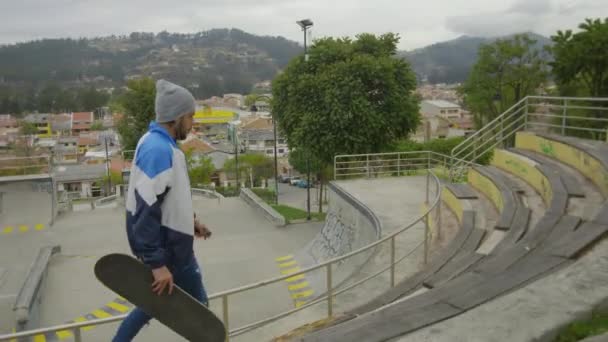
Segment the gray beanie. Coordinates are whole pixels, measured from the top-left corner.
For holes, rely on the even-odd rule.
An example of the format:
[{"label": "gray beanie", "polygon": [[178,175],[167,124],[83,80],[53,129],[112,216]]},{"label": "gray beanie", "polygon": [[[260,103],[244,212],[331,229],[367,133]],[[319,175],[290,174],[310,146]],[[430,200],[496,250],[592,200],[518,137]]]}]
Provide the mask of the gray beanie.
[{"label": "gray beanie", "polygon": [[155,113],[156,111],[156,122],[163,123],[173,121],[186,114],[195,112],[195,100],[192,94],[187,89],[162,79],[157,81],[156,86]]}]

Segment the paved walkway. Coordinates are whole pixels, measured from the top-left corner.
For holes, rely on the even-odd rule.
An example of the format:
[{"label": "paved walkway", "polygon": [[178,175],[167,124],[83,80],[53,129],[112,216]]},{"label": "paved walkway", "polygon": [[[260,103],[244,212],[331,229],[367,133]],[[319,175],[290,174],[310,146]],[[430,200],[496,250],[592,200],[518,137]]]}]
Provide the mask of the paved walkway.
[{"label": "paved walkway", "polygon": [[[401,177],[393,178],[363,179],[337,182],[340,186],[366,205],[376,214],[383,224],[383,237],[417,219],[421,214],[421,208],[425,198],[426,177]],[[233,341],[267,341],[274,337],[288,332],[293,329],[326,317],[327,313],[327,305],[325,301],[319,304],[244,335],[236,337]],[[401,235],[397,241],[397,258],[414,250],[413,254],[408,257],[397,269],[397,279],[401,279],[417,270],[423,257],[422,248],[414,249],[423,239],[423,224],[417,224],[409,231]],[[390,286],[388,272],[379,277],[339,296],[335,300],[334,312],[339,312],[365,302],[384,291]],[[388,248],[384,247],[376,255],[360,272],[354,279],[360,279],[380,269],[380,263],[386,267],[389,256]]]},{"label": "paved walkway", "polygon": [[[60,219],[53,228],[29,235],[16,235],[0,240],[0,257],[5,257],[0,263],[0,268],[10,268],[13,275],[18,269],[24,277],[27,272],[27,266],[34,257],[33,250],[44,244],[59,243],[63,251],[51,260],[44,299],[41,308],[41,326],[51,326],[82,317],[91,319],[105,314],[97,310],[116,298],[115,294],[108,290],[95,279],[93,272],[94,263],[100,256],[112,252],[129,252],[124,225],[124,207],[93,210],[92,211],[71,213]],[[209,293],[213,293],[280,275],[275,258],[292,253],[309,241],[322,228],[322,223],[302,224],[280,228],[275,227],[239,198],[228,198],[221,201],[195,197],[195,209],[201,220],[207,224],[214,233],[210,240],[196,240],[195,251],[202,268],[206,287]],[[269,315],[292,308],[293,304],[284,282],[230,298],[230,313],[231,323],[239,326]],[[160,324],[153,324],[143,332],[139,340],[156,341],[178,340],[172,332]],[[85,341],[108,341],[116,328],[116,323],[105,327],[98,327],[84,333]],[[0,299],[18,290],[23,279],[13,282],[13,277],[3,277],[12,280],[3,285],[0,277]],[[8,315],[1,317],[0,333],[9,332],[14,319]],[[221,301],[211,301],[212,309],[220,314]],[[22,260],[19,267],[15,266],[18,260]]]}]

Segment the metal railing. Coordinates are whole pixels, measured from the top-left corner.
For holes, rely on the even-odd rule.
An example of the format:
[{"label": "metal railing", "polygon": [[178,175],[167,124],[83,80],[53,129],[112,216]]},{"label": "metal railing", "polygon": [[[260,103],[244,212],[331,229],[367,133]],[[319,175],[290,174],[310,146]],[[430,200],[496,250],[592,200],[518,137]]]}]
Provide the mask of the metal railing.
[{"label": "metal railing", "polygon": [[212,199],[217,199],[219,204],[222,201],[220,200],[225,198],[225,197],[217,191],[209,189],[197,188],[192,188],[191,190],[192,194],[195,194],[203,196]]},{"label": "metal railing", "polygon": [[452,181],[461,176],[467,165],[476,161],[485,156],[497,147],[511,147],[514,143],[514,137],[517,132],[524,130],[568,136],[575,136],[593,139],[606,140],[608,120],[605,116],[608,109],[608,98],[560,97],[534,96],[527,96],[469,136],[461,143],[452,149],[451,156],[456,162],[449,168]]},{"label": "metal railing", "polygon": [[[421,174],[426,174],[426,199],[424,212],[408,224],[394,232],[374,242],[343,255],[293,273],[268,279],[251,284],[213,294],[208,299],[213,300],[220,300],[222,304],[221,316],[228,331],[227,340],[316,305],[323,302],[327,302],[327,317],[332,317],[334,312],[334,298],[389,271],[389,286],[394,287],[397,281],[396,276],[396,266],[409,257],[424,244],[424,261],[427,262],[429,251],[429,228],[433,209],[437,217],[441,216],[440,196],[441,190],[441,184],[433,169],[439,170],[449,162],[450,157],[432,152],[424,152],[426,156],[426,161],[421,163],[413,162],[409,165],[403,164],[398,164],[399,171]],[[315,300],[290,310],[232,329],[230,327],[230,298],[243,293],[284,281],[289,278],[307,274],[319,270],[324,270],[327,292]],[[348,285],[344,283],[334,287],[332,267],[366,252],[371,252],[378,246],[385,243],[389,245],[390,263],[373,274]],[[5,335],[0,335],[0,341],[9,341],[14,339],[30,337],[42,334],[61,332],[72,334],[77,342],[82,341],[82,328],[112,323],[123,320],[127,314],[115,317],[68,324]],[[425,226],[424,235],[424,241],[397,259],[396,250],[396,237],[422,222]],[[362,155],[368,160],[383,158],[387,154],[373,154],[371,155]],[[431,198],[431,182],[434,182],[433,198]],[[424,164],[426,168],[413,167],[418,164]],[[336,160],[347,157],[349,156],[338,156]],[[353,166],[352,170],[358,170],[358,166]],[[439,219],[437,225],[441,224]]]}]

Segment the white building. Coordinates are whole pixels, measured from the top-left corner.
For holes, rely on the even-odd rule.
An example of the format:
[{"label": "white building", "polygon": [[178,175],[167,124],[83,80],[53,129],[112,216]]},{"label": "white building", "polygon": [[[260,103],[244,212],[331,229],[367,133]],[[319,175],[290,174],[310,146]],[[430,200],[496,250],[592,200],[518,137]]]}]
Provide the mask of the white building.
[{"label": "white building", "polygon": [[[274,132],[271,130],[249,130],[241,133],[240,138],[239,138],[244,144],[247,151],[262,153],[270,157],[274,157]],[[278,136],[277,147],[277,156],[282,157],[288,155],[288,147],[283,137]]]},{"label": "white building", "polygon": [[447,101],[441,100],[424,100],[421,104],[421,112],[424,117],[430,117],[439,116],[443,118],[450,119],[461,119],[461,109],[459,105]]}]

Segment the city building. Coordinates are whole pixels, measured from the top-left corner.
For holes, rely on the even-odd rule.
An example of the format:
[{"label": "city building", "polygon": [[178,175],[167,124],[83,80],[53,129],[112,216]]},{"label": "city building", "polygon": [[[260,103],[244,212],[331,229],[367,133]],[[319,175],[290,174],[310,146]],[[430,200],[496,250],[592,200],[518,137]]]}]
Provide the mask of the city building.
[{"label": "city building", "polygon": [[94,121],[94,112],[76,112],[72,114],[72,124],[71,122],[72,130],[72,134],[77,136],[82,132],[91,132],[91,127]]},{"label": "city building", "polygon": [[25,116],[24,121],[35,125],[38,131],[37,137],[43,138],[52,136],[51,123],[50,119],[51,115],[49,114],[40,114],[29,114]]},{"label": "city building", "polygon": [[421,112],[423,117],[427,117],[438,116],[448,119],[457,119],[461,118],[461,109],[459,105],[447,101],[441,100],[423,100],[421,103]]}]

